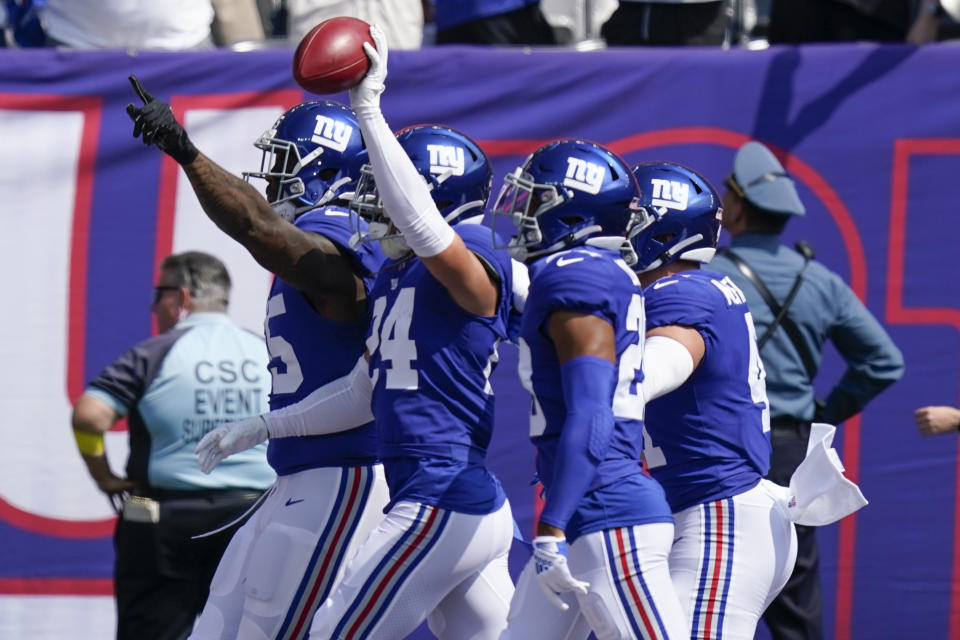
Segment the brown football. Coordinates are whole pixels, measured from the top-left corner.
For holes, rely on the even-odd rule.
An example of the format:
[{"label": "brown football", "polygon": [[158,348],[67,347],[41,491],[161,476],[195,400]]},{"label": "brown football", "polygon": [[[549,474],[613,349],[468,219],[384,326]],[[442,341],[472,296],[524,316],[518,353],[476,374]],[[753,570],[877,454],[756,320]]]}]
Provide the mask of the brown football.
[{"label": "brown football", "polygon": [[293,74],[297,84],[306,90],[316,94],[331,94],[343,91],[357,85],[364,77],[369,67],[369,61],[363,49],[363,42],[373,43],[369,33],[370,25],[362,20],[350,17],[335,17],[322,22],[309,31],[299,43],[293,58]]}]

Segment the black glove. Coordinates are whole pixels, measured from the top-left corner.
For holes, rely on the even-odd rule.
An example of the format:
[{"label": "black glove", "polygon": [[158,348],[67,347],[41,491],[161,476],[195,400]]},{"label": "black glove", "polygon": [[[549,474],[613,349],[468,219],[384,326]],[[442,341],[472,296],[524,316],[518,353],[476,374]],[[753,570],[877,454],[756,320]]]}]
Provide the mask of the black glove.
[{"label": "black glove", "polygon": [[191,163],[200,153],[190,140],[186,132],[175,118],[169,105],[163,101],[157,100],[144,89],[135,76],[131,75],[129,80],[134,90],[143,102],[143,107],[137,107],[131,103],[126,106],[126,111],[134,123],[133,137],[141,137],[145,145],[154,144],[182,165]]}]

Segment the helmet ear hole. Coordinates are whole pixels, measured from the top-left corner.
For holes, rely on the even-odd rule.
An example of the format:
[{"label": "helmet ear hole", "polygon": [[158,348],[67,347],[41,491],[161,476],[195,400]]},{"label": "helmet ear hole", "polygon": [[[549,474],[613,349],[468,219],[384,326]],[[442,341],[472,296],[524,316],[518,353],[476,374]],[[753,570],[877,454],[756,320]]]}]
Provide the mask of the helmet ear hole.
[{"label": "helmet ear hole", "polygon": [[583,222],[585,220],[580,216],[563,216],[559,218],[560,221],[569,226],[574,226]]},{"label": "helmet ear hole", "polygon": [[335,167],[327,167],[319,172],[318,176],[321,180],[326,181],[333,180],[339,171],[339,169]]}]

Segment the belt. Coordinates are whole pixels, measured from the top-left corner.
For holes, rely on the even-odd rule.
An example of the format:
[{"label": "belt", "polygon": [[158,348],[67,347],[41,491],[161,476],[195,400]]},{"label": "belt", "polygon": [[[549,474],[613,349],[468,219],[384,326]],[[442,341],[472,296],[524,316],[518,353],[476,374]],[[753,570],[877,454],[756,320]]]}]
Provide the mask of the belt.
[{"label": "belt", "polygon": [[811,420],[804,420],[791,416],[779,416],[770,420],[771,432],[771,436],[784,436],[788,437],[793,436],[808,438],[810,433],[811,424]]},{"label": "belt", "polygon": [[152,488],[135,490],[133,494],[139,496],[150,498],[158,501],[182,499],[205,499],[244,498],[255,499],[264,492],[258,489],[244,489],[240,488],[222,489],[188,490],[175,490],[150,487]]}]

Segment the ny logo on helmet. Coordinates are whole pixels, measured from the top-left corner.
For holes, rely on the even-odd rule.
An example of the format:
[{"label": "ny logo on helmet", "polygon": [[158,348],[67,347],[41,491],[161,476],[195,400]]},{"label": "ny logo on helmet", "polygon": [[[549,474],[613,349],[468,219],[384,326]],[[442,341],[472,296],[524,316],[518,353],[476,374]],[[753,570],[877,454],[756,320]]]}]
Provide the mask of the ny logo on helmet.
[{"label": "ny logo on helmet", "polygon": [[446,174],[457,176],[463,176],[465,168],[465,155],[463,147],[444,145],[428,144],[427,147],[430,157],[430,174]]},{"label": "ny logo on helmet", "polygon": [[353,127],[345,122],[323,115],[317,115],[316,118],[317,123],[311,140],[315,143],[339,152],[345,151],[353,131]]},{"label": "ny logo on helmet", "polygon": [[651,180],[652,191],[651,204],[656,207],[665,207],[671,209],[686,210],[689,198],[689,193],[690,189],[689,184],[662,179],[655,178]]},{"label": "ny logo on helmet", "polygon": [[563,185],[592,194],[597,194],[602,187],[605,174],[605,167],[601,165],[595,164],[576,157],[567,157],[568,165]]}]

